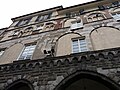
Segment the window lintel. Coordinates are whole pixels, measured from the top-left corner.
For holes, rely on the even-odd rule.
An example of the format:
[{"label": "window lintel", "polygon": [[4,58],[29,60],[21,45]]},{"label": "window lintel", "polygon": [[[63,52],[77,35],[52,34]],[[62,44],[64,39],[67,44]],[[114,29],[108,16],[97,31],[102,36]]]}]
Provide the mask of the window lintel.
[{"label": "window lintel", "polygon": [[73,40],[80,39],[81,40],[85,39],[85,36],[80,36],[82,37],[77,37],[70,39]]}]

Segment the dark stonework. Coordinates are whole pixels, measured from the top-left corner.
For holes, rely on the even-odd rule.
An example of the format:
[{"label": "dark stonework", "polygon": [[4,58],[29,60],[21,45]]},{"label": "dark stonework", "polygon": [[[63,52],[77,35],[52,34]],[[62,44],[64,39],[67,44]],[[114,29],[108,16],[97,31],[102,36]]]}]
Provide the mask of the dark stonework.
[{"label": "dark stonework", "polygon": [[33,90],[63,90],[58,88],[65,84],[70,79],[75,77],[75,76],[81,74],[79,75],[85,74],[85,76],[90,75],[96,77],[100,77],[100,78],[114,86],[116,90],[119,90],[120,78],[120,48],[112,48],[114,49],[109,49],[97,51],[90,51],[81,53],[73,54],[65,56],[57,57],[51,57],[43,59],[37,60],[36,60],[16,61],[10,64],[2,65],[0,67],[0,90],[12,90],[11,87],[20,83],[20,85],[26,84],[26,86],[23,87],[26,88],[27,88],[27,84],[29,87],[30,85],[31,90],[33,86]]}]

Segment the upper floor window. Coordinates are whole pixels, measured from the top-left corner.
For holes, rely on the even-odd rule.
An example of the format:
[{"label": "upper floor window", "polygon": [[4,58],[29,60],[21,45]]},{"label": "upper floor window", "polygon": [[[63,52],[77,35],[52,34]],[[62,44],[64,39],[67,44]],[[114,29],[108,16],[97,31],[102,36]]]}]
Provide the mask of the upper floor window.
[{"label": "upper floor window", "polygon": [[26,19],[21,20],[18,22],[19,23],[15,25],[17,26],[21,26],[27,24],[28,24],[31,19],[32,18],[28,18]]},{"label": "upper floor window", "polygon": [[51,14],[46,14],[48,15],[42,15],[38,16],[37,20],[35,21],[38,22],[44,21],[50,18]]},{"label": "upper floor window", "polygon": [[78,12],[72,12],[66,13],[66,15],[68,18],[73,17],[80,16],[78,15],[82,14],[82,11]]},{"label": "upper floor window", "polygon": [[114,5],[112,6],[116,6],[120,5],[119,1],[116,1],[112,3]]},{"label": "upper floor window", "polygon": [[0,52],[0,56],[2,56],[4,52],[4,49],[1,49]]},{"label": "upper floor window", "polygon": [[83,23],[79,20],[80,21],[75,21],[71,22],[71,29],[83,28],[81,27],[83,27]]},{"label": "upper floor window", "polygon": [[101,13],[93,13],[91,14],[87,17],[87,21],[90,22],[101,20],[105,19],[105,15]]},{"label": "upper floor window", "polygon": [[101,10],[105,10],[105,6],[101,5],[97,7]]},{"label": "upper floor window", "polygon": [[85,39],[73,39],[72,42],[72,52],[74,53],[83,52],[88,50],[87,47],[87,45]]},{"label": "upper floor window", "polygon": [[33,44],[29,45],[25,46],[25,47],[21,54],[19,58],[19,60],[31,59],[32,56],[36,46],[35,44]]},{"label": "upper floor window", "polygon": [[114,13],[116,14],[112,14],[112,16],[115,20],[119,21],[120,19],[120,13]]}]

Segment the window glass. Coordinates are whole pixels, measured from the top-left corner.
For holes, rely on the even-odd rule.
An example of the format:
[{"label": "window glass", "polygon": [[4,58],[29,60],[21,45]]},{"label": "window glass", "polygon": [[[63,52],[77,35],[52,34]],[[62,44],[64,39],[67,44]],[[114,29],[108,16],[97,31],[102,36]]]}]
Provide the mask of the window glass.
[{"label": "window glass", "polygon": [[37,45],[27,45],[29,46],[25,46],[25,47],[19,58],[19,60],[31,59],[33,53],[36,46]]},{"label": "window glass", "polygon": [[112,14],[112,17],[116,20],[120,20],[120,13],[114,13],[116,14]]},{"label": "window glass", "polygon": [[87,51],[88,49],[87,48],[86,41],[85,40],[77,39],[76,40],[72,40],[72,52],[74,53]]},{"label": "window glass", "polygon": [[71,29],[74,29],[83,27],[83,25],[81,21],[73,21],[75,22],[71,22]]},{"label": "window glass", "polygon": [[4,52],[4,50],[0,50],[0,56],[2,56]]},{"label": "window glass", "polygon": [[29,21],[33,18],[29,18],[21,20],[15,25],[17,26],[21,26],[29,23]]}]

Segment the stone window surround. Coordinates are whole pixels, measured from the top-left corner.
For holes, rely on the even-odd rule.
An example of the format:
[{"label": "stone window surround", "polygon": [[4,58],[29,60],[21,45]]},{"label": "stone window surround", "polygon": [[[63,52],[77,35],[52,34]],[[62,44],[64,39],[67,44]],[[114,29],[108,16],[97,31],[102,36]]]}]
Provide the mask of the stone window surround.
[{"label": "stone window surround", "polygon": [[[33,43],[25,44],[22,51],[21,52],[17,60],[27,60],[27,59],[31,59],[36,47],[36,43],[35,42]],[[25,57],[23,59],[20,59],[23,56],[23,53],[25,53],[26,52],[26,54]],[[30,54],[30,57],[29,58],[26,57],[28,56],[28,52]],[[29,51],[26,52],[27,49],[28,49]],[[26,48],[27,48],[27,49]],[[32,50],[32,51],[31,50]],[[31,52],[30,52],[31,51]]]},{"label": "stone window surround", "polygon": [[[73,38],[71,39],[72,43],[72,53],[74,53],[83,52],[88,50],[86,40],[84,36],[83,37],[79,37]],[[74,41],[78,41],[76,42],[78,47],[76,48],[79,48],[79,51],[74,51],[73,42],[75,44]],[[79,43],[82,41],[83,41],[83,43]],[[83,46],[84,48],[82,51]],[[76,46],[77,45],[75,45],[75,46]]]}]

